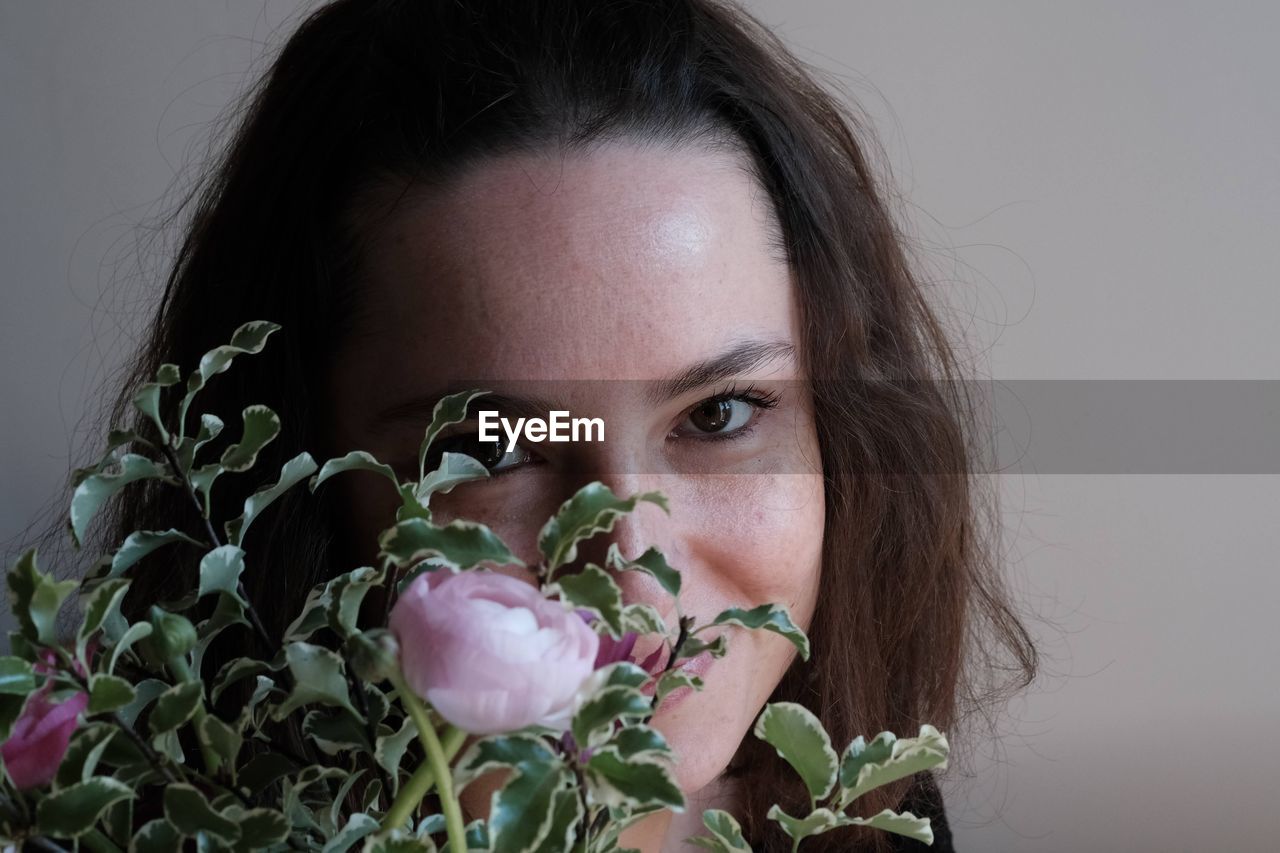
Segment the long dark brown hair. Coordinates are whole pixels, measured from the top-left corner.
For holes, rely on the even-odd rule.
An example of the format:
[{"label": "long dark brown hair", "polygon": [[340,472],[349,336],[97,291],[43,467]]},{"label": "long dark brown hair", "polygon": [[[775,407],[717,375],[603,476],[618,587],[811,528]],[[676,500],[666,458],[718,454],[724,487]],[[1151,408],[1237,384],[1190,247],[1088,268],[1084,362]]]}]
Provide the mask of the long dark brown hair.
[{"label": "long dark brown hair", "polygon": [[[817,712],[838,745],[885,730],[911,735],[926,721],[951,734],[1029,683],[1036,673],[1036,648],[1001,586],[993,497],[974,468],[974,414],[952,342],[922,291],[869,154],[874,143],[850,106],[749,13],[723,0],[337,0],[307,16],[241,106],[225,151],[179,208],[186,229],[146,337],[112,412],[116,424],[134,420],[128,401],[163,362],[188,369],[247,319],[269,319],[284,326],[262,356],[212,382],[200,403],[232,424],[248,403],[266,403],[282,415],[284,431],[264,455],[262,481],[301,448],[325,459],[325,381],[358,297],[363,253],[380,220],[359,203],[373,190],[443,183],[477,160],[512,151],[580,149],[612,139],[725,144],[743,152],[773,203],[781,243],[794,272],[804,332],[803,358],[812,378],[827,497],[822,592],[811,630],[814,659],[793,665],[771,698],[801,702]],[[312,586],[343,569],[331,502],[296,488],[250,536],[246,586],[277,637]],[[791,848],[763,818],[771,803],[794,806],[808,798],[773,752],[748,736],[730,768],[745,781],[744,828],[758,851]],[[102,534],[115,542],[134,529],[198,528],[198,519],[168,491],[139,485],[123,494]],[[178,594],[193,568],[176,551],[141,565],[129,599],[135,609]],[[853,830],[806,841],[808,850],[888,850],[885,834]],[[248,475],[219,493],[215,511],[228,518],[258,482]],[[900,806],[906,780],[859,801],[862,815]]]}]

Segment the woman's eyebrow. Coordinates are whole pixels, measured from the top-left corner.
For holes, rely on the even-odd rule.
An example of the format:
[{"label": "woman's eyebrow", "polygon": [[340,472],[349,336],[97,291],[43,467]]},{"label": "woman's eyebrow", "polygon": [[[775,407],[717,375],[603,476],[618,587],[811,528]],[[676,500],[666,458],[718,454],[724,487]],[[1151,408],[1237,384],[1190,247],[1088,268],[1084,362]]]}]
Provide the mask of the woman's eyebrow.
[{"label": "woman's eyebrow", "polygon": [[775,360],[794,357],[794,346],[787,341],[776,340],[772,341],[745,341],[735,345],[722,353],[693,365],[674,376],[654,383],[648,395],[650,403],[656,405],[703,387],[755,369]]}]

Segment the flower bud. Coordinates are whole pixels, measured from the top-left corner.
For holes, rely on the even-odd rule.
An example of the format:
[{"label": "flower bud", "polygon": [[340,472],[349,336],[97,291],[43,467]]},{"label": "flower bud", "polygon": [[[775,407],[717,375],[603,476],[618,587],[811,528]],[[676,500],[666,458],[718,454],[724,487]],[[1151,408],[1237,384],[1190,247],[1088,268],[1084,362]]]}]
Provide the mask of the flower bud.
[{"label": "flower bud", "polygon": [[353,635],[347,642],[346,653],[353,674],[361,680],[375,684],[388,679],[398,670],[399,646],[395,638],[389,631],[382,629],[376,629]]},{"label": "flower bud", "polygon": [[192,623],[181,615],[167,612],[156,606],[151,606],[150,619],[153,629],[147,641],[148,648],[160,662],[164,662],[183,657],[193,648],[198,638],[196,630]]}]

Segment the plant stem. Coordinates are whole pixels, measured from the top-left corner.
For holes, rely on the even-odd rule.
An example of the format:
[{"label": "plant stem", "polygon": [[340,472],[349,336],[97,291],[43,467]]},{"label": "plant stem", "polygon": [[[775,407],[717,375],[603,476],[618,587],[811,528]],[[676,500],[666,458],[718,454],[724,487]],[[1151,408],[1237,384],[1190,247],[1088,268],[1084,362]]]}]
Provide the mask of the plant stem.
[{"label": "plant stem", "polygon": [[382,823],[385,829],[401,828],[412,816],[414,811],[434,786],[435,780],[434,770],[429,762],[423,762],[399,790],[390,808],[384,816]]},{"label": "plant stem", "polygon": [[[213,548],[218,548],[223,544],[205,510],[204,506],[190,479],[182,469],[174,451],[167,443],[161,443],[161,449],[171,469],[184,486],[204,524],[206,534]],[[251,601],[241,581],[237,581],[237,593],[244,603],[245,611],[254,630],[268,651],[273,654],[279,651],[278,645],[273,642]]]},{"label": "plant stem", "polygon": [[[392,679],[411,718],[415,723],[438,789],[442,809],[444,813],[450,848],[453,853],[466,853],[465,831],[459,802],[454,792],[449,760],[422,701],[404,682],[397,673]],[[456,741],[461,744],[461,737]]]}]

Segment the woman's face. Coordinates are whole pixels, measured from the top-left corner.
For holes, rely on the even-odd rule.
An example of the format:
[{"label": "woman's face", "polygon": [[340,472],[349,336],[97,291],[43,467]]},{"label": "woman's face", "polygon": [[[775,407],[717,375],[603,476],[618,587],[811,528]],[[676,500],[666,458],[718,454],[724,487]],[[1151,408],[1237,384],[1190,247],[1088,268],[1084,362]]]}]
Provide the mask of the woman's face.
[{"label": "woman's face", "polygon": [[[508,400],[511,415],[548,417],[548,407],[605,421],[605,441],[476,448],[474,421],[450,435],[447,448],[485,455],[495,474],[432,499],[438,522],[462,516],[489,525],[529,565],[538,564],[537,533],[548,517],[581,485],[599,479],[621,495],[658,489],[669,498],[670,515],[647,503],[580,551],[579,560],[601,563],[608,542],[631,558],[656,545],[683,574],[682,610],[704,623],[726,607],[783,603],[802,627],[811,620],[817,594],[824,515],[823,482],[807,384],[798,362],[800,332],[789,269],[772,247],[767,196],[733,155],[696,148],[666,149],[610,142],[587,155],[511,155],[486,161],[445,189],[406,198],[374,238],[355,331],[338,356],[332,386],[336,450],[365,449],[409,475],[434,401],[444,393],[480,386]],[[691,794],[721,773],[794,656],[790,643],[774,634],[739,630],[729,635],[729,654],[704,671],[705,690],[680,696],[654,719],[681,757],[676,776]],[[356,536],[372,559],[377,533],[393,523],[397,499],[385,481],[370,474],[339,478]],[[674,605],[649,577],[632,571],[617,576],[627,601],[652,603],[675,626]]]}]

